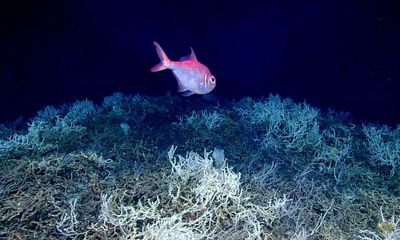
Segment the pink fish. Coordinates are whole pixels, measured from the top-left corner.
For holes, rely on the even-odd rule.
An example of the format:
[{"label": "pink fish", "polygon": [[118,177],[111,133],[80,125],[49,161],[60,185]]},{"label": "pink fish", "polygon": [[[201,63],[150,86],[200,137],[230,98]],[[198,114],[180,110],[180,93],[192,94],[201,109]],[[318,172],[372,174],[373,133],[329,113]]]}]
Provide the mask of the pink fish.
[{"label": "pink fish", "polygon": [[181,92],[182,96],[189,96],[193,94],[206,94],[213,90],[216,84],[216,80],[207,67],[198,61],[192,48],[191,49],[191,54],[187,56],[183,57],[178,61],[173,61],[169,59],[163,50],[158,43],[154,41],[153,43],[156,47],[157,53],[159,57],[161,62],[152,68],[150,72],[154,72],[161,71],[167,69],[171,69],[173,73],[177,80],[178,86],[178,92]]}]

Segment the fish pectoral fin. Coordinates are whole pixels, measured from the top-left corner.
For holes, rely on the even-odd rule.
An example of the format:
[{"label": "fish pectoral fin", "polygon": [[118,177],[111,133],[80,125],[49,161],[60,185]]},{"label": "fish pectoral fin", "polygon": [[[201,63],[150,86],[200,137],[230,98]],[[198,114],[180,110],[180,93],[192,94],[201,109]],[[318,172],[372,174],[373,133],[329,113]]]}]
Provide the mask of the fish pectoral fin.
[{"label": "fish pectoral fin", "polygon": [[187,91],[181,92],[181,94],[183,97],[187,97],[192,95],[195,93],[189,90],[185,90]]},{"label": "fish pectoral fin", "polygon": [[191,60],[196,60],[197,62],[197,58],[192,48],[191,49],[191,54],[190,54],[186,56],[181,57],[180,60],[180,61]]}]

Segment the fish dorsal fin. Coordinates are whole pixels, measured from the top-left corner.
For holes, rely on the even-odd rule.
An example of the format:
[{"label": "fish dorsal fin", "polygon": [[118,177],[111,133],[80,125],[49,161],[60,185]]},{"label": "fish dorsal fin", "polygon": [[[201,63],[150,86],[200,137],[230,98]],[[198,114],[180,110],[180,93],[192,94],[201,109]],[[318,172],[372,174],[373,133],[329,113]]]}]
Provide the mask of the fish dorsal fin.
[{"label": "fish dorsal fin", "polygon": [[191,48],[191,54],[186,56],[181,57],[180,60],[180,61],[191,60],[196,60],[197,62],[197,58],[194,52],[192,46]]}]

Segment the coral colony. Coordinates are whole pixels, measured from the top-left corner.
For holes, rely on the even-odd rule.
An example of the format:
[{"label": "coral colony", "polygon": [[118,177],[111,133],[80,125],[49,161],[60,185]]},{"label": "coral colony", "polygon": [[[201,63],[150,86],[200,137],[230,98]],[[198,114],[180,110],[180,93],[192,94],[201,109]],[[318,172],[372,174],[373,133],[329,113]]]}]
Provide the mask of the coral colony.
[{"label": "coral colony", "polygon": [[[0,217],[0,237],[6,239],[249,239],[361,239],[365,240],[400,239],[399,213],[400,128],[354,122],[343,114],[334,111],[324,112],[304,102],[300,104],[274,94],[262,99],[244,98],[238,101],[224,101],[217,105],[194,98],[189,100],[172,96],[150,97],[117,93],[104,99],[101,106],[87,99],[59,107],[45,107],[24,125],[14,123],[0,124]],[[190,107],[183,101],[191,101]]]}]

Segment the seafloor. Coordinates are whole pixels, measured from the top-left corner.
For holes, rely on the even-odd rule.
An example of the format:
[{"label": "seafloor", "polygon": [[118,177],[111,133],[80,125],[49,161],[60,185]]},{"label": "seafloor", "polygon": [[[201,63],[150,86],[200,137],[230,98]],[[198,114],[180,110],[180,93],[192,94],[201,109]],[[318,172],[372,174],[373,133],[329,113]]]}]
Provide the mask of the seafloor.
[{"label": "seafloor", "polygon": [[400,239],[400,187],[399,183],[400,151],[400,127],[392,128],[382,125],[353,121],[350,114],[319,110],[306,103],[297,103],[274,95],[261,99],[244,98],[238,101],[206,100],[200,97],[181,98],[172,96],[150,97],[117,93],[96,104],[87,100],[56,107],[47,107],[27,122],[20,120],[0,125],[0,239],[265,239],[375,239]]}]

